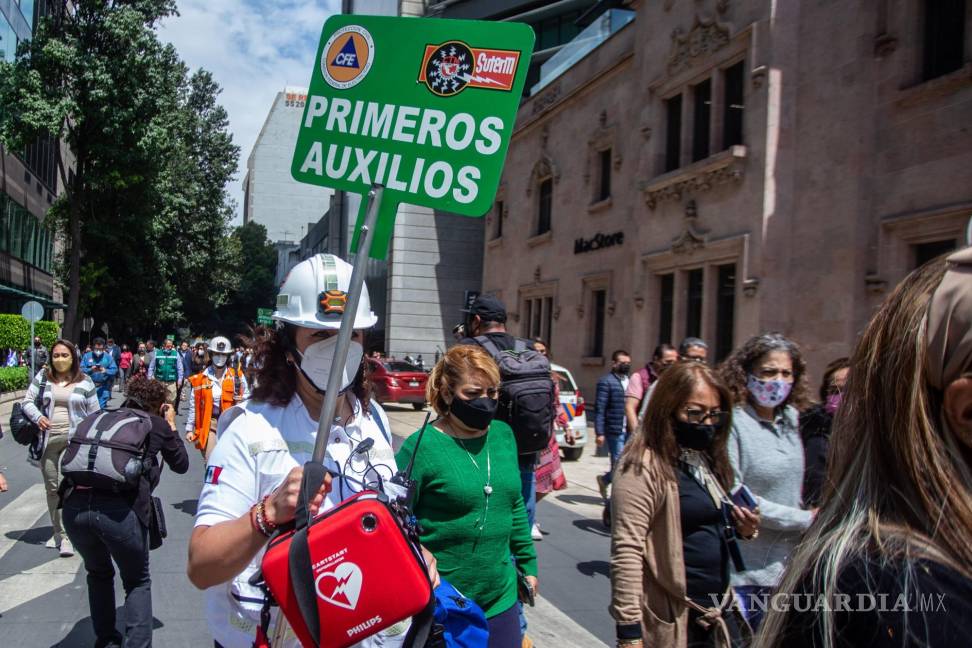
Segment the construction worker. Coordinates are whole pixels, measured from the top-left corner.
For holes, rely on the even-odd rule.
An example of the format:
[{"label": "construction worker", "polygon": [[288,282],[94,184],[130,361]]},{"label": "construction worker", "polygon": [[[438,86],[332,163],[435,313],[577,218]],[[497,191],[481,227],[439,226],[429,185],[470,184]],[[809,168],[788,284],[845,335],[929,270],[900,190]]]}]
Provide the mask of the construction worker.
[{"label": "construction worker", "polygon": [[228,365],[232,350],[229,340],[221,336],[216,336],[208,344],[209,364],[204,370],[190,377],[188,381],[191,387],[185,437],[188,442],[194,443],[207,461],[216,443],[216,429],[219,416],[234,405],[249,398],[249,390],[245,376],[236,368]]},{"label": "construction worker", "polygon": [[166,338],[163,349],[156,351],[148,367],[148,378],[154,378],[162,383],[166,391],[166,403],[175,406],[177,399],[177,387],[182,381],[184,377],[183,365],[178,352],[174,347],[174,341],[170,338]]}]

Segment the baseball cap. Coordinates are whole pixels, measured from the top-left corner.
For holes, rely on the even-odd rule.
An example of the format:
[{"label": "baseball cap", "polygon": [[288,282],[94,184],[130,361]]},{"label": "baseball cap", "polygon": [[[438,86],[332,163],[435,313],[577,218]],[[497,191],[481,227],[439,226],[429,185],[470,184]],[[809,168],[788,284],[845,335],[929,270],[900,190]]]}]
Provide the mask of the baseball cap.
[{"label": "baseball cap", "polygon": [[472,316],[478,315],[483,321],[487,321],[505,323],[507,319],[507,312],[503,303],[496,296],[486,294],[484,295],[479,295],[465,312]]}]

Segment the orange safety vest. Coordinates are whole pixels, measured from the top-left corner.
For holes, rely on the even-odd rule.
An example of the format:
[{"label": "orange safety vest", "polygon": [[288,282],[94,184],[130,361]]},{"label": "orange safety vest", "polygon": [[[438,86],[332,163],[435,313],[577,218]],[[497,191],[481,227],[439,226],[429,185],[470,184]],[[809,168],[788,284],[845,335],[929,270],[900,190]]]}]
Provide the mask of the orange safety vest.
[{"label": "orange safety vest", "polygon": [[[212,380],[203,371],[190,377],[189,382],[193,389],[193,394],[195,409],[194,432],[195,436],[194,443],[201,450],[205,450],[209,439],[213,413],[213,405]],[[236,378],[240,375],[231,367],[226,367],[221,383],[220,412],[224,412],[234,405],[237,397],[236,390]]]}]

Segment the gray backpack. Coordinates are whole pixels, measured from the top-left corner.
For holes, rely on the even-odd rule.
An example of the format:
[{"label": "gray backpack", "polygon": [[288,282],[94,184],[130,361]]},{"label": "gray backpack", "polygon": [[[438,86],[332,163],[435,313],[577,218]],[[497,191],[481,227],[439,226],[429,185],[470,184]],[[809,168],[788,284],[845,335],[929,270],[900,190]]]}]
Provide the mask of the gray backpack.
[{"label": "gray backpack", "polygon": [[513,430],[519,454],[531,454],[545,449],[549,443],[555,417],[554,388],[549,360],[528,346],[526,340],[516,339],[514,350],[501,351],[488,336],[479,336],[474,340],[491,355],[499,367],[501,380],[499,402],[496,418],[509,424]]},{"label": "gray backpack", "polygon": [[153,424],[149,414],[141,411],[125,408],[103,410],[92,414],[81,422],[70,439],[61,461],[61,471],[63,476],[75,485],[86,486],[103,490],[120,491],[136,489],[146,469],[146,446]]}]

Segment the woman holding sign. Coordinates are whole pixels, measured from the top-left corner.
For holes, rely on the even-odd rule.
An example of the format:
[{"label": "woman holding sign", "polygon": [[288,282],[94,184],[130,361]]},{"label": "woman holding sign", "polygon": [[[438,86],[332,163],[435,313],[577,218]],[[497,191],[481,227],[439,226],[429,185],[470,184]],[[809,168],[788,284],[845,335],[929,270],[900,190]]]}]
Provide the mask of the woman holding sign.
[{"label": "woman holding sign", "polygon": [[[276,528],[294,519],[303,464],[312,457],[321,411],[350,280],[351,266],[336,256],[319,254],[295,266],[284,283],[277,298],[276,328],[258,328],[248,344],[255,350],[256,384],[251,400],[224,413],[219,421],[218,442],[209,462],[189,549],[188,576],[195,586],[206,590],[207,619],[217,647],[251,648],[259,624],[265,593],[249,581],[259,568],[268,540]],[[313,513],[329,509],[351,495],[364,489],[383,490],[390,495],[399,495],[389,481],[397,471],[387,417],[371,396],[371,388],[362,359],[362,335],[377,322],[365,286],[354,321],[355,332],[323,464],[337,479],[328,475],[310,505]],[[357,645],[364,646],[398,646],[403,641],[408,621],[391,627]],[[271,621],[270,636],[285,637],[273,644],[275,648],[300,646],[288,628],[276,628],[278,614]],[[335,588],[333,596],[344,594]]]}]

